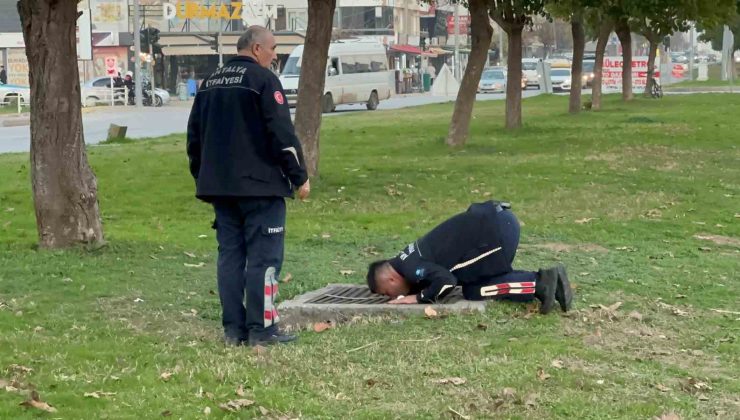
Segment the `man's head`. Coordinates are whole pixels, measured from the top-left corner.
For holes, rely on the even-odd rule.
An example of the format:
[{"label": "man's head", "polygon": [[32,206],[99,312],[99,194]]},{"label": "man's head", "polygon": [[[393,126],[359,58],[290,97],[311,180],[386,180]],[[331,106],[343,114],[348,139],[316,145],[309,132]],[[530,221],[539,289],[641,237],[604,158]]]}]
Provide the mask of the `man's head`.
[{"label": "man's head", "polygon": [[405,295],[409,293],[411,288],[407,281],[393,268],[387,260],[380,260],[370,264],[368,269],[367,278],[368,286],[372,292],[385,295],[394,298],[400,295]]},{"label": "man's head", "polygon": [[267,29],[261,26],[254,25],[249,27],[245,33],[240,37],[237,43],[237,47],[238,55],[250,57],[257,61],[259,65],[265,68],[270,68],[272,62],[277,59],[276,50],[276,43],[273,34]]}]

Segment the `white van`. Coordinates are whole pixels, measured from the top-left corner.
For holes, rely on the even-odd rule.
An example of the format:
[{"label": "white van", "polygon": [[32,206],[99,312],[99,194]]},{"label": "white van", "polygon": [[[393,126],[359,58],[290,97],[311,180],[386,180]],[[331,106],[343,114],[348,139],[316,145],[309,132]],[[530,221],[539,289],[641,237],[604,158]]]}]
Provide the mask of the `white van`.
[{"label": "white van", "polygon": [[538,67],[542,60],[537,58],[523,58],[522,61],[522,71],[523,75],[526,79],[526,87],[533,86],[539,89],[541,88],[540,77],[541,77],[538,72]]},{"label": "white van", "polygon": [[[340,104],[350,104],[365,103],[369,110],[375,110],[381,100],[390,98],[395,89],[394,73],[389,70],[385,47],[375,42],[350,41],[330,43],[326,70],[326,75],[324,91],[322,102],[322,111],[326,113],[334,111],[336,106]],[[301,45],[296,47],[290,55],[281,74],[280,79],[290,105],[295,106],[297,102],[298,87],[301,70],[301,60],[305,46]]]}]

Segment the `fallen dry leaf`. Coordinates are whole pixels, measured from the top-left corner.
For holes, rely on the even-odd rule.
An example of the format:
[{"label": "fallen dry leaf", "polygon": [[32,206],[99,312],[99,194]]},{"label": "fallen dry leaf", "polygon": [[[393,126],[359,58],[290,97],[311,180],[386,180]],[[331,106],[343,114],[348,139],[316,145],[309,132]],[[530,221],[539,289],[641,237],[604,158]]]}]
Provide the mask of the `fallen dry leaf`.
[{"label": "fallen dry leaf", "polygon": [[537,372],[537,376],[539,380],[544,381],[552,377],[550,376],[552,375],[547,374],[544,370],[543,368],[539,368]]},{"label": "fallen dry leaf", "polygon": [[194,253],[188,252],[184,252],[184,256],[185,255],[191,258],[196,258],[196,255]]},{"label": "fallen dry leaf", "polygon": [[170,372],[164,372],[160,375],[160,379],[161,379],[166,382],[167,381],[171,378],[173,374]]},{"label": "fallen dry leaf", "polygon": [[231,412],[236,412],[242,409],[251,406],[255,402],[247,399],[238,399],[236,400],[232,400],[218,406],[220,409]]},{"label": "fallen dry leaf", "polygon": [[240,385],[238,389],[235,392],[236,395],[241,397],[245,397],[245,393],[243,385]]},{"label": "fallen dry leaf", "polygon": [[595,218],[582,218],[584,219],[575,220],[575,223],[578,224],[584,224],[588,223],[593,220],[595,220]]},{"label": "fallen dry leaf", "polygon": [[428,318],[433,318],[438,317],[438,313],[435,309],[430,306],[426,306],[424,310],[425,316]]},{"label": "fallen dry leaf", "polygon": [[332,328],[332,323],[330,322],[318,322],[313,325],[313,328],[315,332],[320,333]]},{"label": "fallen dry leaf", "polygon": [[209,415],[211,414],[211,408],[209,407],[205,407],[203,411],[204,415],[208,416]]},{"label": "fallen dry leaf", "polygon": [[283,278],[281,281],[283,283],[289,283],[292,279],[293,277],[291,273],[287,273]]},{"label": "fallen dry leaf", "polygon": [[488,327],[486,324],[480,323],[477,325],[477,329],[481,330],[486,331]]},{"label": "fallen dry leaf", "polygon": [[11,364],[8,368],[9,371],[14,371],[22,374],[26,374],[32,372],[33,370],[32,368],[16,364]]},{"label": "fallen dry leaf", "polygon": [[711,252],[712,250],[711,248],[707,247],[700,247],[698,248],[700,251],[707,252]]},{"label": "fallen dry leaf", "polygon": [[564,366],[564,362],[561,360],[556,359],[551,362],[551,366],[558,369],[562,369]]},{"label": "fallen dry leaf", "polygon": [[468,420],[472,417],[464,415],[450,407],[447,407],[451,414],[452,413],[454,418],[459,418],[463,420]]},{"label": "fallen dry leaf", "polygon": [[194,268],[200,268],[205,267],[205,262],[201,262],[197,264],[193,264],[185,263],[184,264],[185,267]]},{"label": "fallen dry leaf", "polygon": [[266,353],[267,352],[267,348],[263,346],[259,345],[257,345],[253,347],[253,352],[259,356],[260,356]]},{"label": "fallen dry leaf", "polygon": [[348,276],[353,274],[356,272],[353,270],[340,270],[340,274],[346,276]]},{"label": "fallen dry leaf", "polygon": [[31,391],[31,397],[30,399],[19,404],[21,406],[35,408],[44,411],[53,413],[57,411],[56,408],[45,402],[41,401],[40,396],[37,391]]},{"label": "fallen dry leaf", "polygon": [[269,415],[269,410],[264,407],[260,406],[258,408],[263,417]]},{"label": "fallen dry leaf", "polygon": [[670,388],[666,386],[659,383],[655,385],[655,388],[662,392],[669,392],[670,390]]},{"label": "fallen dry leaf", "polygon": [[701,393],[697,395],[698,400],[703,401],[707,401],[710,399],[704,394]]},{"label": "fallen dry leaf", "polygon": [[331,234],[327,233],[324,233],[320,236],[324,239],[328,239],[331,238]]},{"label": "fallen dry leaf", "polygon": [[501,397],[506,398],[511,398],[515,397],[516,393],[515,389],[506,387],[508,388],[503,388],[500,394]]},{"label": "fallen dry leaf", "polygon": [[629,317],[638,321],[642,321],[643,320],[643,316],[638,312],[636,311],[632,311],[631,313],[630,311]]},{"label": "fallen dry leaf", "polygon": [[452,384],[456,386],[462,385],[466,383],[466,379],[465,378],[455,377],[450,377],[452,378],[447,378],[435,380],[432,381],[432,383],[437,384],[443,385],[448,384]]},{"label": "fallen dry leaf", "polygon": [[172,412],[170,410],[166,410],[161,413],[162,418],[163,417],[168,417],[172,416]]}]

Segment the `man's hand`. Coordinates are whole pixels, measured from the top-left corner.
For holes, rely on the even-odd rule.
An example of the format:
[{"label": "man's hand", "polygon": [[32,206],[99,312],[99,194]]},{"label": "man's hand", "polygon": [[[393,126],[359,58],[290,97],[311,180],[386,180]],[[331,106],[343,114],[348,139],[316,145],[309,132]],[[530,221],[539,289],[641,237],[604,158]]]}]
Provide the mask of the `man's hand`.
[{"label": "man's hand", "polygon": [[303,185],[299,187],[298,192],[298,196],[300,200],[304,200],[307,199],[310,194],[310,182],[311,181],[307,180],[306,181]]},{"label": "man's hand", "polygon": [[414,304],[418,303],[417,300],[417,296],[415,295],[408,295],[410,296],[401,297],[390,301],[387,303],[394,304]]}]

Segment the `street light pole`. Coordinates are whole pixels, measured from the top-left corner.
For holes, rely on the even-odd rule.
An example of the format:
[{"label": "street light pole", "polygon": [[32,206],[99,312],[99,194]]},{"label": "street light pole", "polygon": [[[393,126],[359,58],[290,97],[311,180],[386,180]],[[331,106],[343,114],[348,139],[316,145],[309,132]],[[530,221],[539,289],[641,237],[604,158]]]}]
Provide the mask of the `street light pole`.
[{"label": "street light pole", "polygon": [[137,108],[142,108],[142,79],[141,56],[140,58],[141,50],[141,46],[139,25],[140,19],[140,5],[139,0],[133,0],[134,8],[134,20],[133,24],[134,48],[135,78],[135,99]]}]

